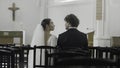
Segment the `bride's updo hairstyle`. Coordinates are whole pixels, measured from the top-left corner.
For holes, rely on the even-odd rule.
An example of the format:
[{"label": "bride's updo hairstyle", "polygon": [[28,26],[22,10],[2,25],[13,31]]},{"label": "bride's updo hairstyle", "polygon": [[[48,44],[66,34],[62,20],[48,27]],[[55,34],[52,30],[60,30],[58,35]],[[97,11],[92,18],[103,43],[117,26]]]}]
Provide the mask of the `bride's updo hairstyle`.
[{"label": "bride's updo hairstyle", "polygon": [[42,20],[41,24],[43,28],[44,31],[46,29],[46,25],[49,25],[51,20],[50,18],[46,18]]}]

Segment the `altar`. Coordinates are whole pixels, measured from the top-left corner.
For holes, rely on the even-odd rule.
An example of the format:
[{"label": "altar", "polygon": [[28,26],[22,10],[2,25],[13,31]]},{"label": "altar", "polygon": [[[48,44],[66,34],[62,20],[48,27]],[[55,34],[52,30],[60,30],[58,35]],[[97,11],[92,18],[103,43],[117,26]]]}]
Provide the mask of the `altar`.
[{"label": "altar", "polygon": [[94,41],[93,43],[94,37],[94,31],[87,33],[88,39],[88,46],[93,47],[93,45]]},{"label": "altar", "polygon": [[20,45],[25,44],[25,31],[0,31],[0,44],[13,44]]},{"label": "altar", "polygon": [[112,36],[110,40],[110,43],[112,47],[120,47],[120,36]]}]

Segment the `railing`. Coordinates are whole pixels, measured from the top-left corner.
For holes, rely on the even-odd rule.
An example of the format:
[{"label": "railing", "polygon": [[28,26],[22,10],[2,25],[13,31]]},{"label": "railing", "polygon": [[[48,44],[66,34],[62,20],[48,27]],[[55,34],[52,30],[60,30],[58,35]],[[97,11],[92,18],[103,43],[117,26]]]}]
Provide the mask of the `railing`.
[{"label": "railing", "polygon": [[[8,47],[6,48],[11,51],[12,54],[14,54],[14,58],[12,58],[14,61],[14,67],[11,68],[18,68],[19,65],[19,68],[24,68],[25,66],[25,64],[24,63],[26,63],[27,65],[26,67],[28,68],[28,57],[30,49],[31,51],[32,49],[34,54],[32,55],[34,56],[33,59],[34,57],[33,62],[34,62],[33,64],[34,68],[37,67],[51,67],[58,66],[56,65],[60,66],[61,65],[64,63],[65,66],[65,64],[68,65],[73,65],[71,64],[78,65],[88,65],[92,66],[95,65],[93,66],[97,65],[112,66],[119,66],[120,64],[120,47],[89,47],[89,56],[87,57],[81,57],[83,53],[78,49],[80,51],[76,52],[71,52],[73,51],[65,52],[57,52],[57,48],[56,47],[48,46],[35,46],[33,47],[24,46],[18,47],[16,46],[12,47]],[[65,57],[65,59],[64,57],[65,61],[61,61],[60,59],[59,65],[57,64],[59,63],[55,61],[59,58],[55,58],[57,57],[60,56]],[[7,47],[2,47],[1,46],[0,50],[2,50]],[[39,60],[35,58],[38,58],[38,53],[39,55]],[[25,57],[27,62],[25,62],[23,61],[25,61]],[[37,64],[38,61],[41,64]],[[0,53],[0,56],[2,56],[3,52],[1,55]],[[0,59],[2,59],[1,57]],[[12,63],[11,61],[10,63]],[[1,63],[0,65],[1,67]],[[38,52],[39,51],[41,52]],[[28,56],[25,56],[26,55]],[[77,58],[74,58],[75,57]],[[9,67],[9,64],[8,65]]]},{"label": "railing", "polygon": [[[15,46],[15,44],[0,44],[0,52],[1,54],[0,55],[1,57],[0,58],[1,60],[5,60],[0,62],[2,64],[0,66],[1,66],[0,68],[24,68],[25,66],[26,65],[26,68],[28,68],[28,53],[29,53],[30,45],[20,46],[19,48],[18,46]],[[4,53],[4,56],[6,56],[9,57],[9,59],[7,58],[2,57]],[[4,61],[6,61],[6,64],[4,64]],[[5,66],[7,64],[7,66]],[[6,59],[6,60],[3,59]],[[25,59],[26,58],[26,59]],[[25,62],[26,61],[26,62]],[[7,63],[8,63],[8,64]],[[26,64],[25,64],[26,63]]]},{"label": "railing", "polygon": [[[58,63],[57,64],[59,64],[59,66],[61,65],[65,65],[65,64],[70,65],[74,64],[72,65],[84,65],[97,66],[95,65],[99,66],[103,65],[101,66],[119,66],[120,64],[120,48],[119,47],[115,48],[117,47],[89,47],[90,55],[90,57],[85,57],[87,56],[83,57],[80,56],[82,56],[81,53],[73,53],[75,52],[67,53],[66,52],[62,53],[58,52],[60,53],[51,53],[53,54],[48,53],[48,58],[49,56],[52,57],[59,56],[63,56],[65,61],[61,61]],[[68,55],[72,55],[71,54],[75,56],[75,58]],[[65,58],[66,55],[70,57]],[[50,66],[52,65],[48,65],[46,66]],[[56,65],[56,61],[55,63]]]}]

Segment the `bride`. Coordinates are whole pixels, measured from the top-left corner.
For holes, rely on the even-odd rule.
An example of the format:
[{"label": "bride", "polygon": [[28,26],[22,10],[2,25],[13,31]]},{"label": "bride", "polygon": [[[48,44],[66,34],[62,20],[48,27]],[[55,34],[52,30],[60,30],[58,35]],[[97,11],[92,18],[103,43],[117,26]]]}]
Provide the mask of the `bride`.
[{"label": "bride", "polygon": [[[41,24],[38,24],[33,35],[32,42],[31,43],[31,47],[34,47],[34,45],[39,46],[45,45],[50,46],[56,46],[57,44],[57,37],[49,33],[52,31],[53,31],[55,26],[53,22],[50,18],[44,18],[46,19],[42,20]],[[28,68],[33,68],[33,52],[31,49],[29,53],[28,64]],[[38,64],[39,64],[39,62],[35,62]],[[42,63],[44,63],[43,61]]]}]

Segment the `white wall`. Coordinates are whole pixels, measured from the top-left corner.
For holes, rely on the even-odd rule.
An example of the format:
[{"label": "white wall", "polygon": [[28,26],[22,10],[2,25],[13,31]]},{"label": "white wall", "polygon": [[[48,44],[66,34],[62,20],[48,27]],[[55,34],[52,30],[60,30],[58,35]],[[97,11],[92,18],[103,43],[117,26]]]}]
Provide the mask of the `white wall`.
[{"label": "white wall", "polygon": [[55,31],[53,33],[57,35],[65,31],[65,24],[64,19],[66,15],[72,13],[76,15],[80,20],[80,24],[78,28],[79,30],[85,33],[87,33],[94,30],[95,16],[95,7],[96,3],[95,2],[97,1],[93,0],[80,0],[72,2],[66,3],[61,3],[60,0],[49,0],[48,13],[48,17],[52,18],[55,24]]},{"label": "white wall", "polygon": [[109,26],[110,36],[120,36],[120,0],[109,0],[109,6],[108,4],[109,8],[108,11],[109,9]]},{"label": "white wall", "polygon": [[[25,32],[25,44],[30,44],[31,42],[33,32],[37,24],[40,23],[41,19],[43,19],[44,15],[44,1],[46,0],[40,1],[42,0],[0,0],[0,30],[24,30]],[[17,7],[21,8],[20,9],[16,11],[16,18],[15,16],[16,20],[14,21],[12,21],[12,13],[9,9],[8,11],[8,7],[11,7],[13,2],[15,2]]]}]

